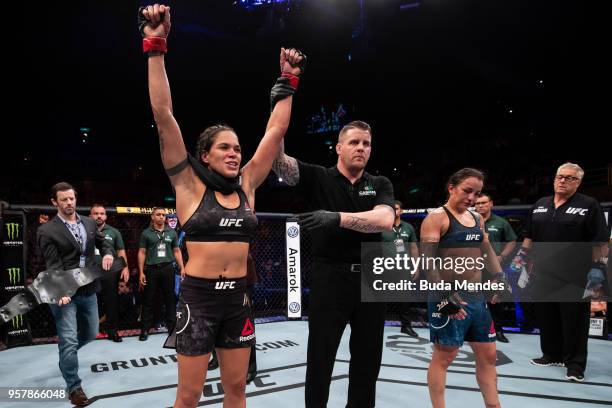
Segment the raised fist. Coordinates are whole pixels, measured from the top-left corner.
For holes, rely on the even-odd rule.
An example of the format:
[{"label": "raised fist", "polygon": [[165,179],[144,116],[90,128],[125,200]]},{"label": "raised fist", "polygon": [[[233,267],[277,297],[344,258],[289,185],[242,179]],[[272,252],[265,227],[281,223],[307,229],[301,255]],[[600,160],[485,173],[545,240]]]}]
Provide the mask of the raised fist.
[{"label": "raised fist", "polygon": [[292,48],[284,49],[286,48],[281,48],[280,57],[280,65],[281,73],[287,73],[298,76],[303,73],[306,61],[306,57],[303,53],[296,49]]},{"label": "raised fist", "polygon": [[166,38],[169,34],[171,25],[170,18],[170,7],[163,5],[156,4],[139,8],[138,17],[138,23],[140,32],[143,37],[159,37]]}]

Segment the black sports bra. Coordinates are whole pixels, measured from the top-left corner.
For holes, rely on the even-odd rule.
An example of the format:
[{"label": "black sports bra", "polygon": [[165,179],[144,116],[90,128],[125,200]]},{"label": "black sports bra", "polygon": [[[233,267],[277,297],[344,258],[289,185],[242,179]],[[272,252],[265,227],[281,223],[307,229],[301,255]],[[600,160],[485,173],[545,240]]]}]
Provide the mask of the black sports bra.
[{"label": "black sports bra", "polygon": [[236,190],[240,199],[240,203],[236,209],[229,209],[222,206],[217,201],[214,190],[207,187],[200,204],[194,213],[183,226],[182,229],[185,233],[185,241],[206,242],[250,242],[255,234],[258,223],[257,218],[250,207],[246,196],[242,189]]},{"label": "black sports bra", "polygon": [[444,248],[455,248],[480,247],[482,243],[484,236],[480,226],[478,218],[470,211],[467,211],[471,214],[475,221],[475,226],[471,227],[467,227],[460,223],[444,205],[443,208],[447,214],[450,222],[449,227],[445,235],[440,238],[439,247]]}]

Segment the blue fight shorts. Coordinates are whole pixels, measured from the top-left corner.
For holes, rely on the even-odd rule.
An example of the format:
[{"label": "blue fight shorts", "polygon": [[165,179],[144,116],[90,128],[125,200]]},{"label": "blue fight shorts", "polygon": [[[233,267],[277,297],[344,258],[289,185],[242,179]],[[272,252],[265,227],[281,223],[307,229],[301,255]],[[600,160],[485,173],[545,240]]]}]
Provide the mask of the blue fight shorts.
[{"label": "blue fight shorts", "polygon": [[440,345],[461,347],[464,341],[471,342],[478,342],[483,343],[496,341],[496,335],[493,321],[489,310],[485,301],[468,295],[460,294],[467,304],[461,307],[466,311],[467,316],[464,320],[452,319],[439,313],[437,307],[439,302],[433,301],[428,301],[428,308],[430,332],[430,341]]}]

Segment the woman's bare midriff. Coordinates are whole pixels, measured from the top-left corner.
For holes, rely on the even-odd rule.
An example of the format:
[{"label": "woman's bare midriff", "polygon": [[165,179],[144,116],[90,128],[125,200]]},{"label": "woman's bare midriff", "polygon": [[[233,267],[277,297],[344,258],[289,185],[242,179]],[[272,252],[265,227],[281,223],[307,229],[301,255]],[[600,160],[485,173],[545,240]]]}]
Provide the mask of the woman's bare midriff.
[{"label": "woman's bare midriff", "polygon": [[[473,283],[481,282],[482,276],[482,269],[475,268],[467,269],[462,273],[458,273],[454,270],[439,269],[440,277],[443,280],[447,282],[462,281],[466,281]],[[483,257],[482,252],[480,248],[445,248],[443,249],[438,249],[438,257],[445,258],[471,258],[475,260]]]},{"label": "woman's bare midriff", "polygon": [[249,244],[245,242],[186,242],[189,258],[185,270],[186,274],[194,277],[212,279],[218,279],[220,275],[226,278],[240,278],[246,276],[246,267],[249,248]]}]

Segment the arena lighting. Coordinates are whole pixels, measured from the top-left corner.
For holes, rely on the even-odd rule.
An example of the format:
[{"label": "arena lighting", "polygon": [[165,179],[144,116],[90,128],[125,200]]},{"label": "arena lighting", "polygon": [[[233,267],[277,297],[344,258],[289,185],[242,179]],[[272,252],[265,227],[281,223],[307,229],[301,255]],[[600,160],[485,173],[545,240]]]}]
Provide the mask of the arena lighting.
[{"label": "arena lighting", "polygon": [[420,2],[404,2],[399,6],[400,10],[404,10],[416,8],[420,6]]},{"label": "arena lighting", "polygon": [[286,0],[236,0],[233,4],[238,7],[243,7],[247,9],[251,9],[264,6],[268,6],[276,4],[286,4],[288,5],[292,3],[296,3],[296,1]]}]

